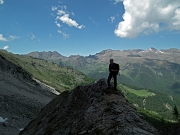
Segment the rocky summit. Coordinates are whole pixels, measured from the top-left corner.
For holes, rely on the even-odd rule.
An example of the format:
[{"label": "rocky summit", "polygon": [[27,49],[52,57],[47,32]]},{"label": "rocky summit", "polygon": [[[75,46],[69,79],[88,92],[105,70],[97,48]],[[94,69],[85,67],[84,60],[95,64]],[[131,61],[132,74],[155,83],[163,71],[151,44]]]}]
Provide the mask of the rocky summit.
[{"label": "rocky summit", "polygon": [[27,127],[24,128],[24,130],[20,132],[20,135],[155,135],[159,134],[157,130],[145,120],[143,116],[137,113],[135,108],[129,103],[127,101],[124,97],[120,91],[107,88],[107,84],[106,79],[101,79],[92,85],[80,86],[77,87],[70,92],[66,91],[61,94],[56,98],[54,99],[42,109],[37,118],[36,118],[29,123]]}]

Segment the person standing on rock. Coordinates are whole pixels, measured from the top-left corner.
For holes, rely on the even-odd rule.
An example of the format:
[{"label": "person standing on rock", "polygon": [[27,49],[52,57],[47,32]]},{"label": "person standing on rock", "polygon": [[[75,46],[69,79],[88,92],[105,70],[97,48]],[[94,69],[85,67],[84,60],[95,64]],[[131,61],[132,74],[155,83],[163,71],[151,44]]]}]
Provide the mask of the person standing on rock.
[{"label": "person standing on rock", "polygon": [[110,88],[110,82],[113,76],[114,82],[114,90],[116,90],[117,84],[117,75],[119,72],[119,65],[120,64],[114,63],[113,59],[110,59],[109,70],[109,74],[107,82],[108,82],[108,88]]}]

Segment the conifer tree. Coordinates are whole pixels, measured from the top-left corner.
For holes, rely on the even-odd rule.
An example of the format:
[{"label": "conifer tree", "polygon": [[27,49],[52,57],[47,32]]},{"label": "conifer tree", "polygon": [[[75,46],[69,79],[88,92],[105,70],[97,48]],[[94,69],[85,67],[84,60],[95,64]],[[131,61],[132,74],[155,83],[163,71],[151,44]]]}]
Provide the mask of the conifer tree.
[{"label": "conifer tree", "polygon": [[175,105],[173,111],[173,115],[177,118],[175,119],[179,120],[179,112],[176,105]]}]

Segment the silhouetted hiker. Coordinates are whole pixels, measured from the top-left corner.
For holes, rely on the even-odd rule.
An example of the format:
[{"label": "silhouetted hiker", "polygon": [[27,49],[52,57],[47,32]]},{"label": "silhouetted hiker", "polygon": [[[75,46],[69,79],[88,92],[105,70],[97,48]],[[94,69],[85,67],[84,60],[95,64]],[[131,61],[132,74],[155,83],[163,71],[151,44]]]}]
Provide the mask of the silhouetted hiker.
[{"label": "silhouetted hiker", "polygon": [[110,83],[112,76],[114,80],[114,88],[116,91],[117,83],[117,75],[119,72],[119,64],[114,63],[112,58],[111,60],[110,58],[109,70],[109,74],[107,82],[108,82],[108,88],[110,88]]}]

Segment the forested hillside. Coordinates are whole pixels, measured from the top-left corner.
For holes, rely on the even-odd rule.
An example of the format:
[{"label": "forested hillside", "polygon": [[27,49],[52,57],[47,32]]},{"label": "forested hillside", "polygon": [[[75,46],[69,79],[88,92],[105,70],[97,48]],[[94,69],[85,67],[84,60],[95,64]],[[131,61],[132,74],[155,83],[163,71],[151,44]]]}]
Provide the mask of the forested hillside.
[{"label": "forested hillside", "polygon": [[173,113],[175,105],[177,106],[179,113],[180,111],[180,99],[179,97],[175,97],[164,93],[161,93],[156,91],[144,89],[142,89],[135,87],[131,88],[133,87],[125,85],[119,84],[118,87],[125,96],[129,102],[133,105],[142,113],[144,113],[148,115],[149,117],[156,118],[160,121],[162,120],[170,122],[170,121],[174,121],[178,120],[174,117]]}]

